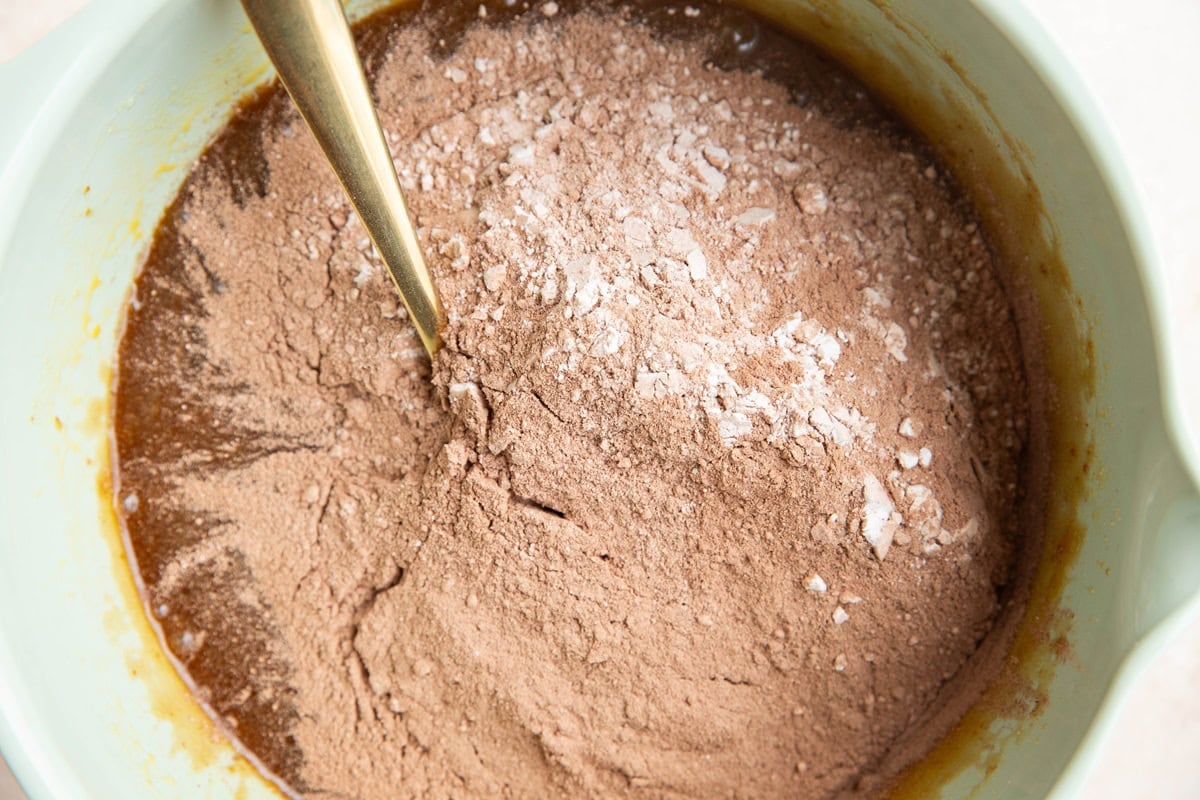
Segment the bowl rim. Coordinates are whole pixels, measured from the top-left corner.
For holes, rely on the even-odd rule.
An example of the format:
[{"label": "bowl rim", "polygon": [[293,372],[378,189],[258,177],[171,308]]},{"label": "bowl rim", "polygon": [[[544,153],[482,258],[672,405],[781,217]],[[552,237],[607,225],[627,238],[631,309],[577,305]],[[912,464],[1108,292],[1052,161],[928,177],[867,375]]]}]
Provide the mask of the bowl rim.
[{"label": "bowl rim", "polygon": [[[1185,476],[1183,494],[1189,494],[1195,503],[1200,497],[1200,432],[1191,429],[1173,354],[1166,276],[1162,256],[1145,210],[1148,206],[1142,188],[1135,180],[1116,136],[1114,123],[1068,57],[1024,0],[1015,3],[1004,0],[969,0],[1007,40],[1040,80],[1069,121],[1104,184],[1130,250],[1140,284],[1144,292],[1166,440]],[[1156,657],[1185,629],[1200,620],[1200,582],[1164,619],[1141,633],[1120,660],[1088,729],[1056,781],[1049,797],[1062,798],[1079,796],[1100,755],[1102,745],[1115,728],[1122,705]],[[1200,548],[1200,530],[1196,532],[1196,546]]]}]

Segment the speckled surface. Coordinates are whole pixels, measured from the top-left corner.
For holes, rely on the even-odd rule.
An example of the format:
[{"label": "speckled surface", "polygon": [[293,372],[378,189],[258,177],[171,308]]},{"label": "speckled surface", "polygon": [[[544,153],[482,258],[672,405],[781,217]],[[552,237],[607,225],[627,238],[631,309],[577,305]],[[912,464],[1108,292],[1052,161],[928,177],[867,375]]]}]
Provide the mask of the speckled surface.
[{"label": "speckled surface", "polygon": [[[1125,0],[1091,0],[1084,11],[1077,0],[1024,0],[1075,65],[1107,115],[1138,183],[1172,289],[1169,299],[1176,362],[1194,426],[1200,427],[1200,318],[1200,238],[1195,221],[1200,218],[1200,163],[1194,136],[1200,129],[1200,106],[1192,77],[1200,73],[1200,4],[1193,0],[1145,0],[1133,6]],[[1199,618],[1153,662],[1125,703],[1083,796],[1092,800],[1180,800],[1200,797],[1200,624]],[[37,3],[0,0],[0,62],[6,60],[51,30],[88,0],[42,0]],[[21,800],[24,796],[0,760],[0,800]]]}]

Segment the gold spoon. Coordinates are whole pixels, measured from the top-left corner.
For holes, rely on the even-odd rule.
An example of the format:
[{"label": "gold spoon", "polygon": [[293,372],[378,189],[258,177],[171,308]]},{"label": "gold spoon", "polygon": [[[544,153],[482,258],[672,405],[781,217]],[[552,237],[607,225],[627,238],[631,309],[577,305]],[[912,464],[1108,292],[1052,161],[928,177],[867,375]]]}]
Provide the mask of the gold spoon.
[{"label": "gold spoon", "polygon": [[436,353],[446,317],[416,237],[366,83],[361,64],[340,0],[242,0],[243,6],[279,77],[321,146],[379,252],[430,356]]}]

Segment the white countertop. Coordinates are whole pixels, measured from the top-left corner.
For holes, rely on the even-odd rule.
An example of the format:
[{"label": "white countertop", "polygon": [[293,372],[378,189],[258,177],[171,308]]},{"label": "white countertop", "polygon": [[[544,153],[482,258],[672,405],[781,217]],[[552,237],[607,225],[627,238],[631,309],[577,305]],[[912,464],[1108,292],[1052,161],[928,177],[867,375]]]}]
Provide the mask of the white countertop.
[{"label": "white countertop", "polygon": [[[1073,62],[1107,115],[1143,195],[1146,209],[1173,288],[1169,300],[1177,352],[1191,354],[1187,365],[1200,364],[1200,292],[1200,110],[1200,3],[1196,0],[1025,0]],[[1157,659],[1125,704],[1083,797],[1089,800],[1181,800],[1200,797],[1200,624],[1198,620]],[[88,1],[84,0],[0,0],[0,63],[27,47]],[[1179,369],[1193,420],[1200,427],[1200,369]],[[0,800],[21,800],[24,796],[0,759]]]}]

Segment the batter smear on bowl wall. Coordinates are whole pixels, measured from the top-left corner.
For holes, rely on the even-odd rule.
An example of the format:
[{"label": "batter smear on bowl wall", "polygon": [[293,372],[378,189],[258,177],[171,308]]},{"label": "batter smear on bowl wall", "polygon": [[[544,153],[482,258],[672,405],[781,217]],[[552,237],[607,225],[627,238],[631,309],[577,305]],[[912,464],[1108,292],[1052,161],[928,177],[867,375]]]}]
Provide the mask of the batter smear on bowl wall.
[{"label": "batter smear on bowl wall", "polygon": [[875,791],[949,727],[943,709],[972,699],[1002,662],[1003,639],[1018,617],[1031,531],[1022,474],[1030,451],[1027,384],[1012,303],[975,214],[923,145],[834,64],[741,11],[702,4],[577,10],[551,2],[524,9],[461,3],[373,20],[366,36],[382,122],[450,320],[432,367],[360,223],[299,117],[278,89],[245,106],[198,162],[160,226],[127,310],[116,389],[117,498],[150,611],[170,649],[211,714],[290,791],[304,797],[828,797]]}]

